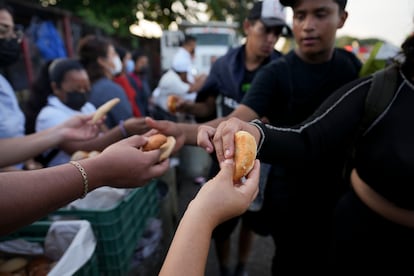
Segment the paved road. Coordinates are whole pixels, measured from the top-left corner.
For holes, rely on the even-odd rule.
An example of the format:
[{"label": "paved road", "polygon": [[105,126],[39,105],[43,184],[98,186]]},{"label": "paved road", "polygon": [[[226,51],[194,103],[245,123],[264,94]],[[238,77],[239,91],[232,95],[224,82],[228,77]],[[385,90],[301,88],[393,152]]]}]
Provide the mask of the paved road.
[{"label": "paved road", "polygon": [[[174,222],[174,218],[171,218],[171,212],[176,206],[177,216],[177,221],[180,219],[188,204],[198,191],[200,186],[194,184],[193,179],[195,175],[205,175],[208,170],[208,162],[209,158],[198,150],[191,148],[187,148],[180,156],[180,166],[173,169],[164,177],[165,182],[172,183],[176,178],[177,201],[175,205],[173,199],[174,197],[170,190],[168,198],[164,204],[163,209],[164,211],[162,216],[164,228],[164,236],[162,242],[157,251],[141,264],[139,268],[134,270],[130,275],[139,276],[146,276],[157,275],[171,240],[175,227]],[[270,237],[266,237],[256,236],[250,260],[247,266],[249,276],[270,276],[270,266],[274,248],[273,242]],[[212,242],[208,258],[205,276],[219,276],[219,270],[214,245]],[[236,259],[237,234],[236,230],[232,237],[232,264],[235,265]],[[195,169],[193,164],[198,164]]]}]

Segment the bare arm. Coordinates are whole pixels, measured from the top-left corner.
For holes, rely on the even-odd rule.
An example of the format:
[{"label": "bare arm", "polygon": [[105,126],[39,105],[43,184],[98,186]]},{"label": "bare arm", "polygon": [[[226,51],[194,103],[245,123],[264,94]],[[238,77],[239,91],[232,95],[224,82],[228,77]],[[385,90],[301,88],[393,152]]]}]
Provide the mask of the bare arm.
[{"label": "bare arm", "polygon": [[221,164],[221,170],[217,176],[205,184],[189,205],[179,225],[171,245],[164,263],[161,269],[160,276],[169,275],[204,275],[207,257],[210,245],[212,231],[217,225],[235,216],[242,214],[248,207],[257,194],[260,166],[257,160],[254,168],[249,174],[246,182],[241,185],[234,185],[232,179],[234,164],[230,158]]},{"label": "bare arm", "polygon": [[178,112],[181,112],[193,115],[199,117],[208,117],[214,115],[216,111],[216,105],[215,98],[213,97],[209,97],[203,102],[197,102],[182,100],[178,101],[177,106],[176,108]]},{"label": "bare arm", "polygon": [[[90,151],[95,150],[101,151],[111,144],[125,138],[122,130],[120,125],[119,125],[105,132],[93,139],[84,141],[66,141],[60,144],[60,148],[69,154],[71,154],[78,150]],[[130,118],[123,123],[124,129],[128,135],[142,134],[148,131],[149,129],[145,122],[144,118]]]},{"label": "bare arm", "polygon": [[[225,117],[215,119],[203,124],[176,123],[174,122],[164,120],[158,121],[148,118],[145,119],[149,127],[156,129],[160,132],[167,135],[171,135],[175,137],[178,141],[176,149],[180,148],[183,144],[193,145],[197,145],[197,138],[199,126],[206,125],[216,127],[223,121],[227,120],[228,118],[235,117],[241,120],[246,121],[250,121],[254,119],[258,118],[258,116],[253,110],[248,107],[244,105],[240,105],[231,113]],[[210,146],[212,147],[212,143]]]},{"label": "bare arm", "polygon": [[90,124],[93,115],[78,115],[59,125],[49,129],[36,133],[20,137],[16,137],[3,139],[0,139],[0,150],[1,154],[0,163],[0,168],[22,162],[28,159],[32,158],[48,149],[58,145],[65,140],[86,140],[94,138],[98,133],[98,129],[99,125]]},{"label": "bare arm", "polygon": [[[84,188],[83,179],[78,169],[70,163],[58,166],[31,171],[5,172],[1,174],[0,183],[0,212],[2,216],[0,223],[0,234],[5,234],[34,221],[78,198],[83,194]],[[158,164],[159,150],[144,152],[138,149],[148,140],[142,136],[134,136],[111,145],[96,157],[85,159],[79,162],[86,172],[90,191],[102,186],[111,186],[117,188],[129,188],[145,185],[150,179],[161,176],[167,170],[169,165],[168,160]]]}]

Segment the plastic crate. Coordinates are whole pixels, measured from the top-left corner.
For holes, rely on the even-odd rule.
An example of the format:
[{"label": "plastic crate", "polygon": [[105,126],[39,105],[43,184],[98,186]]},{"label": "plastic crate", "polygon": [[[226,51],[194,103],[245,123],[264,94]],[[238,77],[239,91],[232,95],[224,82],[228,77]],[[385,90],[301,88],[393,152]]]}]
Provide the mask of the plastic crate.
[{"label": "plastic crate", "polygon": [[[9,235],[0,237],[0,241],[4,241],[16,239],[23,239],[30,242],[34,242],[38,243],[43,244],[49,228],[52,222],[49,221],[37,221],[37,222],[22,228],[16,231]],[[97,255],[95,250],[91,257],[73,276],[98,276],[100,275],[99,271]]]},{"label": "plastic crate", "polygon": [[60,209],[51,215],[50,219],[84,219],[90,222],[97,241],[97,246],[96,251],[101,275],[108,275],[112,276],[121,275],[126,275],[129,269],[133,254],[139,240],[145,228],[148,219],[159,215],[159,195],[155,179],[143,187],[134,189],[122,200],[113,207],[109,209],[89,210],[78,210]]}]

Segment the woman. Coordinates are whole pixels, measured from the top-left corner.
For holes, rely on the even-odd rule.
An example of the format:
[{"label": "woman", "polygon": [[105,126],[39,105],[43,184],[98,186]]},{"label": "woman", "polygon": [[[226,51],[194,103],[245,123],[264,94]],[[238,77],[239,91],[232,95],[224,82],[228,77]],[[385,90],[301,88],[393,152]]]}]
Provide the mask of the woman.
[{"label": "woman", "polygon": [[[350,178],[351,187],[337,204],[334,219],[333,248],[334,270],[332,275],[349,275],[356,272],[370,274],[390,272],[394,275],[402,275],[412,270],[412,261],[414,257],[414,202],[413,198],[414,164],[414,132],[412,128],[414,121],[414,37],[412,33],[401,46],[405,59],[399,66],[399,70],[396,93],[387,107],[367,129],[354,145],[356,149],[353,169]],[[315,162],[325,160],[345,150],[355,134],[364,115],[365,101],[372,80],[371,76],[353,82],[341,88],[325,101],[315,113],[303,123],[293,128],[279,128],[257,122],[248,124],[235,119],[224,122],[215,130],[205,126],[198,134],[199,144],[211,152],[213,145],[209,139],[214,135],[214,145],[219,161],[233,156],[233,136],[235,131],[242,129],[249,131],[255,136],[260,148],[259,158],[265,162]],[[318,183],[309,183],[310,188]]]},{"label": "woman", "polygon": [[[88,101],[91,86],[87,72],[77,60],[71,59],[58,59],[51,64],[47,71],[43,70],[48,76],[39,77],[37,81],[49,83],[47,87],[48,95],[41,91],[33,90],[32,93],[37,93],[37,97],[31,97],[42,103],[46,103],[41,109],[35,120],[36,132],[51,128],[72,117],[79,114],[89,114],[95,112],[96,108]],[[75,151],[81,150],[90,152],[94,150],[101,151],[109,145],[132,134],[141,134],[149,130],[148,129],[143,119],[135,118],[131,118],[108,130],[104,130],[100,135],[93,139],[86,141],[64,141],[54,150],[50,150],[44,154],[45,159],[48,166],[52,166],[62,164],[68,162]]]},{"label": "woman", "polygon": [[115,127],[121,120],[125,120],[133,116],[132,109],[125,92],[122,87],[112,81],[113,77],[120,73],[122,70],[122,63],[113,45],[110,41],[102,37],[92,35],[88,35],[79,41],[78,50],[78,55],[80,60],[87,72],[91,82],[90,97],[90,102],[97,108],[109,100],[116,97],[120,98],[120,103],[115,106],[107,115],[106,123],[108,127]]}]

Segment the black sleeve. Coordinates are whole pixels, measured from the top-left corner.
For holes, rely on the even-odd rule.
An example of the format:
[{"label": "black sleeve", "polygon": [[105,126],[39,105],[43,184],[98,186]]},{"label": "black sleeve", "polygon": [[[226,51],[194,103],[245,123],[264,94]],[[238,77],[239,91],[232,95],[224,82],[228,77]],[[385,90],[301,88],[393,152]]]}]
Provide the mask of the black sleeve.
[{"label": "black sleeve", "polygon": [[311,117],[302,123],[294,127],[288,128],[284,128],[261,124],[258,125],[262,130],[264,137],[262,146],[259,152],[258,158],[263,161],[268,163],[285,162],[310,162],[331,156],[336,153],[342,152],[349,142],[357,128],[362,117],[364,109],[365,99],[370,83],[370,79],[365,78],[350,83],[339,89],[328,98]]}]

